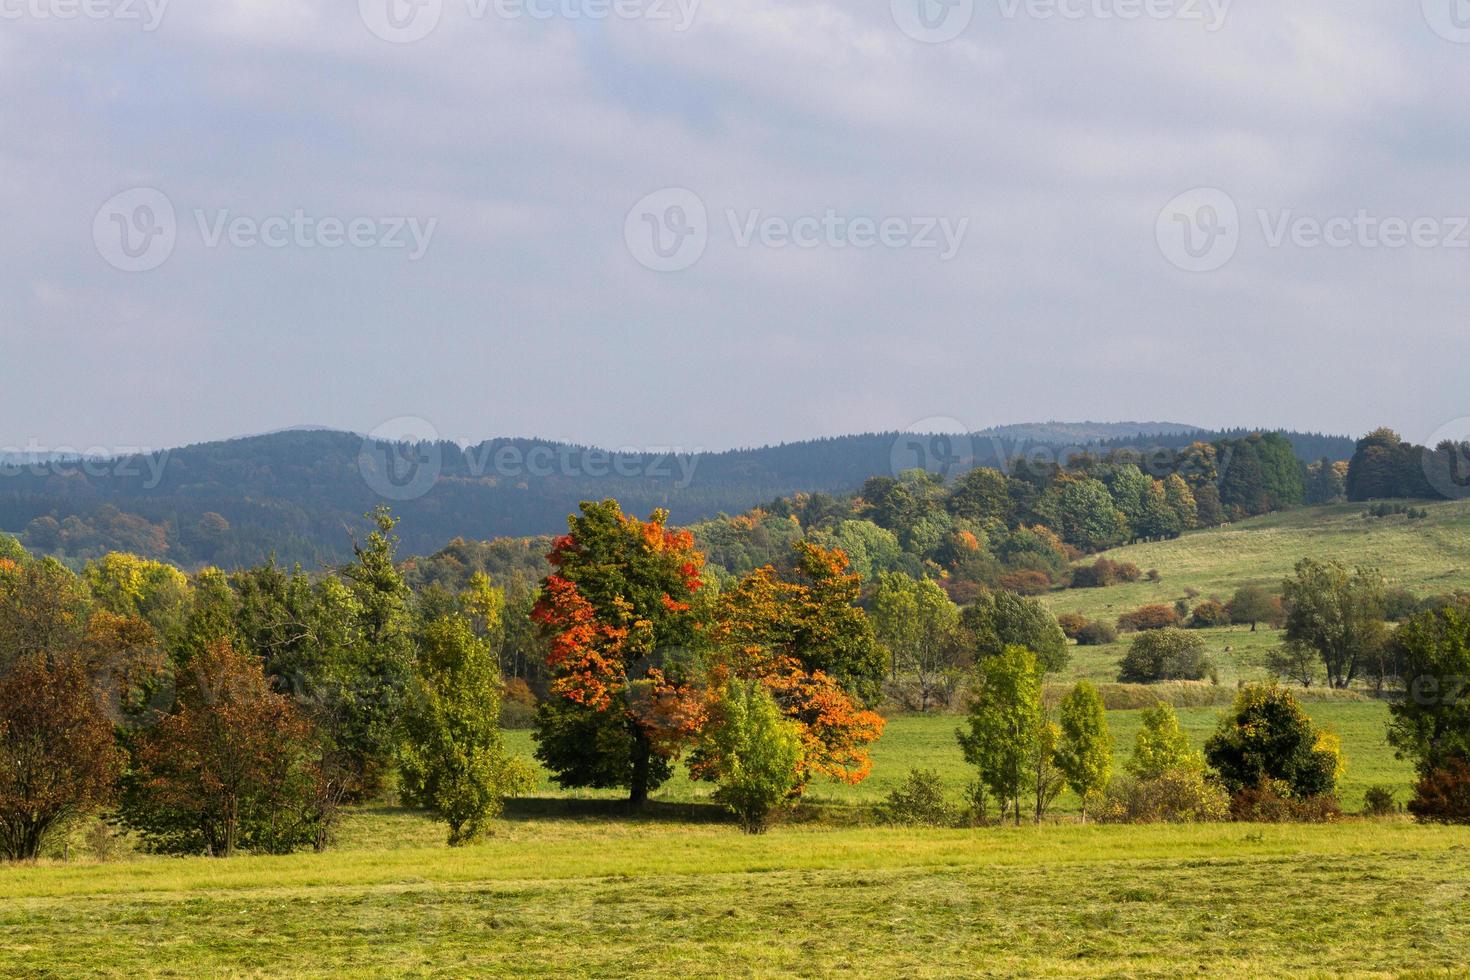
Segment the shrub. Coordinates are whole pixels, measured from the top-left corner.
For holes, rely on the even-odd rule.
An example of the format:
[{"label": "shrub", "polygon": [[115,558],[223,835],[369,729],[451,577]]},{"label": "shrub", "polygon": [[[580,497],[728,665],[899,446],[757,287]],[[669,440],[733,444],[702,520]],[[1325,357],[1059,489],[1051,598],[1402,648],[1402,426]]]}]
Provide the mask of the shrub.
[{"label": "shrub", "polygon": [[1100,821],[1110,823],[1190,823],[1219,822],[1227,819],[1230,811],[1230,798],[1223,788],[1207,778],[1202,769],[1185,767],[1167,770],[1151,778],[1122,777],[1114,781],[1105,795],[1097,812]]},{"label": "shrub", "polygon": [[1420,822],[1451,824],[1470,824],[1470,768],[1463,759],[1451,758],[1422,777],[1416,785],[1414,797],[1408,804],[1407,809]]},{"label": "shrub", "polygon": [[1327,823],[1341,815],[1336,797],[1327,793],[1301,798],[1293,797],[1291,785],[1277,780],[1265,780],[1259,786],[1243,788],[1230,799],[1230,814],[1232,819],[1239,822],[1270,823]]},{"label": "shrub", "polygon": [[1364,816],[1381,817],[1395,814],[1398,808],[1394,798],[1394,791],[1384,786],[1371,786],[1365,791],[1363,812]]},{"label": "shrub", "polygon": [[1112,586],[1122,582],[1136,582],[1142,577],[1142,573],[1138,567],[1130,563],[1115,562],[1106,558],[1098,558],[1092,565],[1074,569],[1072,575],[1072,587],[1077,588],[1099,588]]},{"label": "shrub", "polygon": [[765,686],[761,682],[730,679],[711,711],[711,719],[702,753],[718,785],[713,798],[734,813],[746,833],[759,835],[767,829],[770,812],[790,801],[799,785],[803,755],[802,737],[795,723],[786,719]]},{"label": "shrub", "polygon": [[1191,628],[1210,628],[1228,626],[1232,623],[1229,613],[1223,604],[1213,599],[1204,601],[1194,608],[1189,624]]},{"label": "shrub", "polygon": [[1400,588],[1395,588],[1387,591],[1384,596],[1384,618],[1390,622],[1403,622],[1418,613],[1422,606],[1422,602],[1416,594],[1406,589]]},{"label": "shrub", "polygon": [[1140,730],[1135,735],[1134,751],[1126,765],[1127,771],[1139,781],[1153,780],[1170,772],[1185,771],[1204,772],[1203,756],[1194,750],[1187,735],[1180,726],[1177,714],[1172,706],[1160,702],[1142,713]]},{"label": "shrub", "polygon": [[1079,631],[1076,638],[1079,645],[1084,646],[1097,646],[1111,644],[1117,642],[1118,636],[1117,630],[1107,623],[1099,621],[1089,623]]},{"label": "shrub", "polygon": [[951,826],[957,821],[957,812],[945,801],[942,782],[938,773],[930,770],[911,769],[903,785],[889,793],[885,801],[879,805],[879,815],[884,822],[896,825],[938,827]]},{"label": "shrub", "polygon": [[1002,589],[1022,595],[1029,596],[1043,595],[1052,588],[1051,579],[1044,572],[1032,570],[1020,570],[1007,573],[1000,577],[999,584]]},{"label": "shrub", "polygon": [[1204,652],[1205,644],[1200,637],[1174,627],[1143,633],[1134,639],[1120,666],[1119,681],[1123,683],[1153,683],[1172,680],[1200,680],[1207,676],[1213,667]]},{"label": "shrub", "polygon": [[1147,581],[1154,583],[1161,581],[1161,572],[1157,569],[1150,569],[1146,574]]},{"label": "shrub", "polygon": [[1088,624],[1089,620],[1081,613],[1074,612],[1060,614],[1057,618],[1058,624],[1069,639],[1076,640],[1079,634]]},{"label": "shrub", "polygon": [[1139,632],[1178,626],[1178,617],[1174,608],[1167,605],[1155,604],[1147,605],[1119,617],[1118,628],[1126,632]]},{"label": "shrub", "polygon": [[[1242,688],[1230,712],[1222,718],[1216,732],[1205,744],[1206,759],[1233,795],[1248,790],[1264,793],[1263,787],[1300,802],[1334,793],[1342,758],[1332,740],[1314,727],[1294,696],[1286,688],[1253,685]],[[1263,796],[1258,805],[1268,808],[1271,801]]]}]

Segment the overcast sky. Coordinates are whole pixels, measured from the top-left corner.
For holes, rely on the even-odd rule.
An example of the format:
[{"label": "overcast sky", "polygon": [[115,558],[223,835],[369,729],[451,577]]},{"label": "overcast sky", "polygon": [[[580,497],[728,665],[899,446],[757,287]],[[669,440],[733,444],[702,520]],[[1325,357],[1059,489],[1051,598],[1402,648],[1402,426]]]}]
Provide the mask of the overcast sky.
[{"label": "overcast sky", "polygon": [[360,430],[427,427],[448,439],[530,434],[609,445],[720,448],[851,432],[1057,419],[1164,419],[1213,426],[1282,426],[1357,434],[1385,422],[1420,440],[1470,411],[1464,368],[1470,363],[1469,2],[1458,0],[1152,0],[616,0],[242,0],[0,0],[0,357],[0,444],[21,448],[162,446],[305,424]]}]

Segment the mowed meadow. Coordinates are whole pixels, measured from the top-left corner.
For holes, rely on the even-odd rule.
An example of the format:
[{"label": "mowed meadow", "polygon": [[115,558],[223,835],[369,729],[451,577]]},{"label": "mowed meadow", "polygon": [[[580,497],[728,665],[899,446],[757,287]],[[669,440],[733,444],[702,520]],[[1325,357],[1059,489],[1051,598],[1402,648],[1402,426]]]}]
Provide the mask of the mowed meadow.
[{"label": "mowed meadow", "polygon": [[[443,825],[415,811],[387,806],[354,809],[328,853],[205,859],[122,855],[98,863],[79,834],[68,858],[0,869],[0,976],[457,975],[476,972],[552,975],[980,974],[1084,976],[1451,974],[1461,968],[1470,931],[1470,828],[1419,826],[1403,816],[1356,817],[1369,786],[1385,786],[1405,800],[1413,772],[1385,742],[1386,702],[1313,690],[1303,700],[1314,723],[1341,736],[1346,768],[1340,787],[1345,818],[1329,825],[1083,826],[1068,792],[1043,826],[937,830],[885,826],[874,807],[915,768],[934,770],[955,802],[974,777],[955,742],[958,714],[896,715],[875,747],[872,777],[857,786],[814,783],[804,804],[761,837],[744,836],[682,769],[633,817],[615,792],[561,791],[538,769],[539,785],[509,806],[490,837],[465,848],[445,848]],[[1424,593],[1470,587],[1470,504],[1442,504],[1424,521],[1364,520],[1360,505],[1297,511],[1108,554],[1160,572],[1160,581],[1050,594],[1050,607],[1107,619],[1144,603],[1220,594],[1249,582],[1273,587],[1304,554],[1379,565],[1394,582]],[[1240,681],[1262,679],[1264,655],[1281,635],[1235,627],[1204,631],[1219,683],[1108,688],[1126,645],[1077,649],[1058,689],[1079,676],[1103,682],[1117,766],[1128,756],[1143,704],[1154,695],[1173,701],[1192,742],[1202,745]],[[530,733],[507,731],[507,748],[532,760]]]}]

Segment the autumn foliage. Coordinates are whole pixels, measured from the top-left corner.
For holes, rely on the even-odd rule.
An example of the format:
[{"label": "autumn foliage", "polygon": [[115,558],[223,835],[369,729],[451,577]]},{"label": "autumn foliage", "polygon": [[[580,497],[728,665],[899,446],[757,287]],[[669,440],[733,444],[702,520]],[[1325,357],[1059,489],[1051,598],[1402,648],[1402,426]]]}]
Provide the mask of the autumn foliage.
[{"label": "autumn foliage", "polygon": [[141,733],[135,756],[136,773],[125,807],[128,818],[157,850],[229,856],[242,846],[258,852],[283,852],[318,839],[317,774],[310,755],[311,724],[289,698],[271,690],[258,658],[238,651],[223,639],[192,660],[179,679],[177,708]]},{"label": "autumn foliage", "polygon": [[34,860],[50,835],[68,819],[97,810],[111,801],[123,758],[114,741],[112,726],[98,703],[98,693],[83,667],[72,658],[53,658],[33,654],[20,659],[0,676],[0,853],[12,860]]}]

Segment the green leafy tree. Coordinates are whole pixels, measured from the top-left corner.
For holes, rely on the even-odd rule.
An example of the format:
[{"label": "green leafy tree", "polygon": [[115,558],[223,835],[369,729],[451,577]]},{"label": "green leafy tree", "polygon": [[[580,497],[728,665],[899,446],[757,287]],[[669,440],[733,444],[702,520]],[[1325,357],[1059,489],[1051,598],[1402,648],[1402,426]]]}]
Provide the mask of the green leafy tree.
[{"label": "green leafy tree", "polygon": [[385,506],[368,515],[374,526],[364,543],[354,544],[354,561],[342,567],[338,572],[356,604],[360,650],[336,697],[341,702],[342,742],[357,773],[357,783],[363,795],[378,793],[395,756],[400,731],[399,722],[413,673],[415,654],[413,647],[415,619],[411,607],[412,594],[395,561],[397,521]]},{"label": "green leafy tree", "polygon": [[771,812],[793,800],[800,784],[803,744],[798,724],[786,718],[766,686],[758,681],[731,678],[725,683],[701,739],[700,755],[708,777],[718,783],[713,798],[736,815],[745,833],[760,834],[766,830]]},{"label": "green leafy tree", "polygon": [[1286,634],[1289,641],[1306,644],[1318,651],[1326,668],[1329,684],[1334,688],[1345,689],[1351,686],[1360,669],[1385,641],[1385,580],[1375,569],[1360,568],[1351,572],[1340,563],[1304,559],[1296,566],[1295,577],[1285,580],[1283,587],[1286,610]]},{"label": "green leafy tree", "polygon": [[409,700],[403,744],[400,751],[401,797],[410,804],[430,811],[449,826],[449,845],[458,846],[479,838],[502,809],[504,799],[528,790],[535,784],[530,768],[504,751],[499,725],[501,689],[497,663],[484,639],[477,637],[465,620],[455,616],[426,624],[418,650],[416,694]]},{"label": "green leafy tree", "polygon": [[1262,587],[1248,585],[1238,588],[1226,607],[1232,622],[1236,624],[1250,624],[1252,632],[1256,632],[1259,622],[1270,622],[1277,615],[1277,605],[1273,596]]},{"label": "green leafy tree", "polygon": [[871,619],[876,637],[889,651],[895,679],[901,673],[912,675],[918,688],[920,711],[928,710],[934,700],[947,700],[957,678],[959,666],[954,634],[959,622],[959,610],[934,580],[916,580],[901,573],[882,573],[871,603]]},{"label": "green leafy tree", "polygon": [[1031,783],[1032,773],[1030,767],[1042,729],[1046,722],[1042,702],[1042,672],[1033,653],[1024,647],[1010,646],[998,655],[987,658],[979,664],[968,712],[968,730],[960,729],[956,734],[967,762],[977,767],[981,783],[999,804],[1002,815],[1011,809],[1016,823],[1020,824],[1020,803]]},{"label": "green leafy tree", "polygon": [[1067,784],[1082,802],[1082,820],[1086,822],[1088,798],[1107,789],[1112,773],[1113,740],[1108,727],[1104,704],[1095,687],[1085,680],[1079,682],[1063,699],[1060,706],[1060,739],[1056,751],[1056,763],[1065,778]]},{"label": "green leafy tree", "polygon": [[1166,703],[1160,702],[1153,707],[1142,712],[1140,728],[1135,737],[1134,750],[1126,766],[1127,772],[1140,781],[1152,780],[1172,771],[1196,771],[1204,769],[1203,755],[1194,749],[1188,735],[1182,729],[1175,709]]},{"label": "green leafy tree", "polygon": [[1195,495],[1188,484],[1180,474],[1174,472],[1164,481],[1165,501],[1172,513],[1180,531],[1187,531],[1199,526],[1198,505]]},{"label": "green leafy tree", "polygon": [[1278,783],[1285,787],[1293,799],[1304,800],[1335,793],[1340,756],[1324,742],[1323,733],[1315,728],[1295,697],[1288,690],[1274,686],[1251,685],[1241,690],[1233,706],[1205,746],[1205,758],[1231,793]]},{"label": "green leafy tree", "polygon": [[1011,646],[1021,646],[1031,650],[1044,670],[1049,673],[1061,672],[1070,660],[1066,637],[1054,614],[1039,600],[1001,591],[983,593],[961,613],[961,621],[977,658],[995,657]]},{"label": "green leafy tree", "polygon": [[1124,542],[1129,535],[1129,524],[1124,513],[1116,504],[1106,485],[1095,478],[1069,481],[1061,490],[1057,505],[1057,528],[1066,542],[1088,551],[1098,551]]},{"label": "green leafy tree", "polygon": [[1399,757],[1412,760],[1422,779],[1437,770],[1450,770],[1454,762],[1470,763],[1470,687],[1470,613],[1464,606],[1450,606],[1413,617],[1397,631],[1394,640],[1407,695],[1390,706],[1389,742],[1397,749]]},{"label": "green leafy tree", "polygon": [[84,583],[61,563],[51,557],[19,563],[6,559],[0,562],[0,670],[27,656],[42,655],[56,657],[73,650],[84,632],[91,604]]}]

